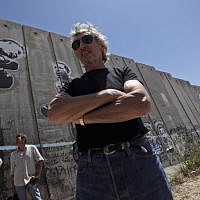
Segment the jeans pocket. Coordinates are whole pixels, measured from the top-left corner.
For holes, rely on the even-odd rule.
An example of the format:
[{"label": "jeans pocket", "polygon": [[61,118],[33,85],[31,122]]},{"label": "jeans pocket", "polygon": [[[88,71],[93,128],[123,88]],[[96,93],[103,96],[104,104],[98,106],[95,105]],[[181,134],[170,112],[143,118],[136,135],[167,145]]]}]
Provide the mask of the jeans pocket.
[{"label": "jeans pocket", "polygon": [[139,145],[137,146],[132,148],[132,150],[134,154],[135,157],[140,158],[151,158],[155,157],[155,154],[150,147],[149,149],[149,146],[144,146],[140,145],[139,147]]}]

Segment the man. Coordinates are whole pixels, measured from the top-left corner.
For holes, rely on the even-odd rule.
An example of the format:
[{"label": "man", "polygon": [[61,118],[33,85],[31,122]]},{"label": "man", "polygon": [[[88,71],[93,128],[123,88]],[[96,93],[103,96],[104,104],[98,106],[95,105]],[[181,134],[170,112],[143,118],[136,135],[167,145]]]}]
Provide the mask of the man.
[{"label": "man", "polygon": [[17,150],[11,153],[11,159],[10,157],[11,165],[11,177],[13,189],[16,193],[19,199],[20,200],[25,200],[27,199],[26,192],[28,192],[32,198],[34,200],[41,200],[41,197],[40,192],[38,188],[37,183],[40,178],[41,173],[44,159],[43,158],[35,145],[27,145],[26,143],[27,139],[26,135],[25,135],[21,133],[16,136],[16,140]]},{"label": "man", "polygon": [[150,112],[150,98],[145,89],[131,68],[127,67],[106,67],[105,63],[107,59],[107,44],[106,37],[101,33],[92,24],[76,24],[74,29],[71,33],[72,45],[75,54],[85,68],[86,72],[79,78],[74,79],[65,87],[65,91],[56,95],[49,105],[48,115],[49,119],[58,124],[71,123],[75,123],[77,132],[77,145],[79,158],[77,159],[78,167],[76,187],[76,200],[131,200],[135,199],[140,200],[158,200],[156,199],[168,200],[172,199],[171,191],[162,167],[157,157],[152,151],[149,143],[144,135],[148,131],[144,126],[140,117],[146,115]]}]

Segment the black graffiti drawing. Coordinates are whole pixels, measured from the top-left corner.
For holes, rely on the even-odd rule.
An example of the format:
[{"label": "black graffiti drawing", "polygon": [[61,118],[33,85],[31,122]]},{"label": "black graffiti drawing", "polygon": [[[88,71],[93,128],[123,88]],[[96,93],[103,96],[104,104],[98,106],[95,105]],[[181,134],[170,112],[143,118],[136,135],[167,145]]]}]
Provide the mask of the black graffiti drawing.
[{"label": "black graffiti drawing", "polygon": [[[53,69],[55,77],[55,89],[57,93],[64,91],[67,89],[68,89],[69,83],[71,82],[72,78],[71,73],[72,75],[72,71],[70,67],[65,63],[61,61],[57,61],[56,64],[53,65]],[[40,110],[43,116],[48,117],[48,104],[43,104],[40,108]]]},{"label": "black graffiti drawing", "polygon": [[55,84],[55,88],[57,92],[60,92],[65,90],[68,89],[69,83],[71,82],[72,78],[71,74],[72,72],[70,67],[63,62],[57,62],[56,66],[55,64],[53,68],[54,70],[54,74],[56,78]]},{"label": "black graffiti drawing", "polygon": [[162,144],[164,149],[167,151],[169,151],[173,149],[173,144],[172,140],[169,135],[166,129],[165,129],[163,121],[159,120],[154,120],[154,125],[156,129],[156,130],[159,135],[161,139],[163,144]]},{"label": "black graffiti drawing", "polygon": [[67,175],[66,169],[62,166],[55,166],[57,167],[50,168],[46,168],[46,175],[49,182],[54,183],[54,184],[58,182],[63,181],[66,179]]},{"label": "black graffiti drawing", "polygon": [[147,137],[154,152],[158,155],[163,153],[163,149],[158,137],[157,133],[154,131],[150,122],[144,122],[145,127],[148,128],[149,132],[147,133]]},{"label": "black graffiti drawing", "polygon": [[18,59],[25,57],[25,50],[24,48],[19,42],[12,39],[0,39],[0,89],[9,89],[13,86],[14,82],[14,76],[7,71],[14,71],[18,70],[19,66]]}]

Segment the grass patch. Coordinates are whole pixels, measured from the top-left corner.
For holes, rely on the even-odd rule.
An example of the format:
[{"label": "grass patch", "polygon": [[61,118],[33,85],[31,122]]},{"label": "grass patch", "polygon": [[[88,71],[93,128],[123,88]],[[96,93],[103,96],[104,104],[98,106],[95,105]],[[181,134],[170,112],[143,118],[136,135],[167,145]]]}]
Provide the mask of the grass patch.
[{"label": "grass patch", "polygon": [[178,172],[170,178],[170,181],[171,185],[181,184],[181,183],[185,182],[186,179],[190,177],[196,176],[196,175],[200,174],[200,147],[194,147],[189,156],[185,157],[182,157],[178,160],[180,160],[181,166],[180,171]]}]

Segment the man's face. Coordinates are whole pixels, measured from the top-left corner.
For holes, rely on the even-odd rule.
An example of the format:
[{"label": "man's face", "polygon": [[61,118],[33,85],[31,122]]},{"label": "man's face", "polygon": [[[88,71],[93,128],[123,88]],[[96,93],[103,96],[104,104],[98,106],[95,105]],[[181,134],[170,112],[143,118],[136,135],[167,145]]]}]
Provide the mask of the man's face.
[{"label": "man's face", "polygon": [[18,147],[19,148],[23,148],[24,147],[26,142],[24,141],[27,139],[20,137],[19,136],[16,140],[16,144]]},{"label": "man's face", "polygon": [[78,49],[76,50],[74,50],[76,55],[78,58],[85,66],[97,63],[100,61],[102,61],[102,47],[98,41],[93,37],[93,38],[92,42],[88,44],[83,42],[82,39],[82,37],[89,34],[90,33],[82,33],[74,37],[74,41],[76,40],[80,40],[80,45]]}]

